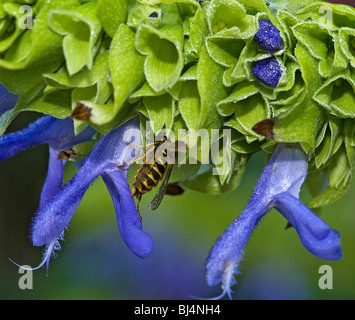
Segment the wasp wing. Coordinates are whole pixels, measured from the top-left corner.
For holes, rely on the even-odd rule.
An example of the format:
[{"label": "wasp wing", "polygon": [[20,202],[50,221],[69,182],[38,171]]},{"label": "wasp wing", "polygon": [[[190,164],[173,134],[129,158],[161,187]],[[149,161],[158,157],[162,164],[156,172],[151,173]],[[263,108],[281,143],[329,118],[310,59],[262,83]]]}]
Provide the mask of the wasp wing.
[{"label": "wasp wing", "polygon": [[167,167],[164,179],[161,186],[160,187],[149,206],[149,209],[154,210],[158,208],[166,192],[166,191],[168,184],[169,179],[172,171],[173,165],[171,164],[170,163]]}]

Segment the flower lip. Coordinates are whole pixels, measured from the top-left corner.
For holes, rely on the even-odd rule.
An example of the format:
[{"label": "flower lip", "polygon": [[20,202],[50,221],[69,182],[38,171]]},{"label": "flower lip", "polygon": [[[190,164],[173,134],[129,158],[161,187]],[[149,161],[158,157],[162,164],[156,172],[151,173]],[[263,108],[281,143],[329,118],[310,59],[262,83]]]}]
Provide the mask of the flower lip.
[{"label": "flower lip", "polygon": [[48,245],[61,234],[68,224],[86,191],[91,184],[97,177],[102,176],[112,198],[117,216],[117,222],[123,239],[132,252],[138,256],[144,258],[149,255],[153,248],[153,244],[151,236],[142,229],[142,224],[138,216],[134,201],[130,194],[129,187],[127,181],[127,174],[128,166],[123,169],[118,169],[116,165],[125,163],[135,158],[137,153],[132,154],[132,146],[125,143],[128,141],[135,141],[139,146],[141,137],[139,129],[139,121],[135,118],[128,121],[121,126],[113,130],[98,142],[89,156],[78,170],[74,177],[59,190],[45,205],[40,207],[33,221],[31,237],[32,241],[35,246],[39,246]]},{"label": "flower lip", "polygon": [[260,45],[261,49],[267,52],[273,53],[277,51],[282,50],[284,47],[282,39],[280,35],[280,31],[274,26],[270,20],[266,19],[260,19],[258,23],[259,23],[259,29],[255,35],[254,40]]},{"label": "flower lip", "polygon": [[69,118],[63,119],[55,118],[49,115],[46,115],[41,117],[27,127],[19,131],[2,135],[0,138],[0,160],[3,160],[13,156],[31,146],[42,144],[47,144],[58,153],[62,150],[65,150],[79,143],[90,140],[96,131],[89,126],[76,136],[74,132],[73,120]]},{"label": "flower lip", "polygon": [[238,218],[234,220],[217,240],[206,261],[206,278],[208,285],[213,286],[222,282],[223,292],[220,297],[227,293],[231,297],[230,287],[235,283],[233,275],[239,272],[238,268],[243,257],[244,249],[255,227],[264,215],[274,207],[293,225],[305,248],[318,257],[331,260],[339,260],[342,256],[340,238],[338,232],[332,229],[299,200],[300,188],[307,175],[307,159],[305,153],[292,145],[279,143],[264,170],[247,205]]}]

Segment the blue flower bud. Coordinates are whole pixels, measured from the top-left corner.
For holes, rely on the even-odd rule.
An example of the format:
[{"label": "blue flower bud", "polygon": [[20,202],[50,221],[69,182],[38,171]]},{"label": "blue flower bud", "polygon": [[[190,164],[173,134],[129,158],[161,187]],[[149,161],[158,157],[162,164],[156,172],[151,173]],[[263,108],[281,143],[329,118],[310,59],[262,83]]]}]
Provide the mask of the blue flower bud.
[{"label": "blue flower bud", "polygon": [[276,58],[272,57],[264,59],[263,60],[255,61],[252,66],[252,73],[254,77],[264,84],[271,87],[275,87],[277,86],[282,75],[282,68],[281,68],[279,63]]},{"label": "blue flower bud", "polygon": [[284,48],[282,38],[281,38],[279,30],[267,19],[263,19],[259,20],[259,29],[254,38],[254,39],[260,46],[262,50],[272,53],[283,49]]}]

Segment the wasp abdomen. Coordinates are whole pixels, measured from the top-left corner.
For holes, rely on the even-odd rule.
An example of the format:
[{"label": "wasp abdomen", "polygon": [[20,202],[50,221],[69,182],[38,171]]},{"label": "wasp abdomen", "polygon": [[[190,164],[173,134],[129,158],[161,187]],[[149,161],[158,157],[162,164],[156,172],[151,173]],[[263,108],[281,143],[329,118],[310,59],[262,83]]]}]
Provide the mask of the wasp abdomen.
[{"label": "wasp abdomen", "polygon": [[158,185],[162,178],[166,170],[167,166],[161,159],[157,159],[153,165],[145,165],[138,171],[133,180],[131,196],[142,195],[149,192]]}]

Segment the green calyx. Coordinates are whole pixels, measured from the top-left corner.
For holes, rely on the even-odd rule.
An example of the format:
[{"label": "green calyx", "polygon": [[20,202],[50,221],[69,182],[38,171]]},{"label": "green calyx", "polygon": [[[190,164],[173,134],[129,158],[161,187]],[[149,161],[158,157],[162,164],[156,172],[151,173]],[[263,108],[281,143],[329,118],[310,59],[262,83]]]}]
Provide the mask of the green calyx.
[{"label": "green calyx", "polygon": [[[182,185],[191,189],[212,193],[227,192],[238,186],[251,155],[261,150],[269,153],[277,142],[298,143],[308,155],[310,172],[307,181],[312,187],[316,181],[319,188],[311,187],[314,197],[309,206],[321,207],[341,197],[351,183],[355,142],[355,9],[350,6],[304,0],[214,0],[208,1],[182,0],[99,0],[95,1],[61,0],[16,1],[0,0],[0,83],[21,97],[14,109],[7,111],[0,116],[1,134],[21,111],[34,111],[63,118],[73,115],[75,131],[79,134],[88,124],[104,135],[132,117],[140,115],[143,133],[148,120],[153,122],[152,130],[156,133],[163,129],[172,130],[176,140],[180,138],[179,129],[190,131],[206,130],[209,134],[209,148],[198,147],[197,163],[192,171],[188,165],[178,165]],[[271,53],[263,50],[254,38],[259,29],[259,21],[268,19],[279,30],[284,49]],[[254,63],[275,58],[282,74],[275,88],[258,81],[253,72]],[[91,115],[85,119],[74,116],[78,105],[87,107]],[[230,131],[228,152],[223,153],[223,130]],[[213,155],[211,151],[213,141],[221,145],[220,153]],[[225,166],[215,160],[227,156],[229,165]],[[211,160],[209,165],[204,163],[205,158]]]}]

